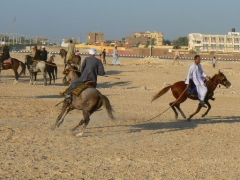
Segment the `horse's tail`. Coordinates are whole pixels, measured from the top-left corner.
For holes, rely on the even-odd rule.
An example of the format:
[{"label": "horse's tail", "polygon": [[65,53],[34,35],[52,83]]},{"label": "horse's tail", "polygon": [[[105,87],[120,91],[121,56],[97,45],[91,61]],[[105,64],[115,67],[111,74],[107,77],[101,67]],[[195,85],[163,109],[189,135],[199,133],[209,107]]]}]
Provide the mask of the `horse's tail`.
[{"label": "horse's tail", "polygon": [[105,108],[109,117],[113,120],[115,120],[115,117],[113,115],[113,110],[109,100],[107,97],[101,94],[100,96],[103,103],[103,105]]},{"label": "horse's tail", "polygon": [[173,86],[171,85],[168,86],[162,89],[159,93],[154,96],[151,102],[155,100],[163,95],[167,92],[169,91],[169,89]]},{"label": "horse's tail", "polygon": [[19,76],[23,75],[21,74],[25,75],[26,73],[26,64],[20,61],[19,61],[21,65],[21,69],[22,68],[20,73]]}]

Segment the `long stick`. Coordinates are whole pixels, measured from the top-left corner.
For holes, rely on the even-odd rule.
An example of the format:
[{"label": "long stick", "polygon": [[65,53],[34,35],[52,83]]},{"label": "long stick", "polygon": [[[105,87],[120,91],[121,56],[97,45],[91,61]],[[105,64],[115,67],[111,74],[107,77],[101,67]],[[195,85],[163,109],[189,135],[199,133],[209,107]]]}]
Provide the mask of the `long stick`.
[{"label": "long stick", "polygon": [[176,99],[172,105],[168,108],[158,115],[148,120],[142,122],[147,122],[152,120],[160,116],[168,110],[173,107],[176,103],[182,96],[186,91],[188,89],[189,85],[189,83],[186,88],[183,92],[178,99]]}]

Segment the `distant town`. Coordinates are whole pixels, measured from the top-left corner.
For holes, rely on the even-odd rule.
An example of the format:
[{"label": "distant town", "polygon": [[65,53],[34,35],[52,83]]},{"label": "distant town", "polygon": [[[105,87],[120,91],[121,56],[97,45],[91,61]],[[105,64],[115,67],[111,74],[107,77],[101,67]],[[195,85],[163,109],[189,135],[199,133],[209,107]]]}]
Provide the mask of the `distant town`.
[{"label": "distant town", "polygon": [[125,55],[157,56],[167,56],[172,54],[175,49],[179,49],[182,56],[187,56],[193,54],[202,54],[208,56],[214,55],[219,56],[230,55],[238,57],[240,44],[240,33],[235,31],[235,28],[232,28],[230,32],[222,35],[214,34],[209,34],[191,33],[186,37],[180,37],[172,41],[164,39],[164,32],[152,32],[148,31],[144,32],[135,32],[121,39],[117,40],[106,40],[104,32],[88,32],[84,42],[79,40],[81,38],[67,38],[59,40],[51,38],[42,37],[34,36],[35,37],[15,34],[14,33],[6,34],[0,34],[1,41],[6,41],[13,49],[23,48],[27,46],[38,45],[67,47],[70,39],[72,39],[77,48],[81,49],[85,49],[91,47],[89,46],[96,48],[100,53],[104,48],[107,53],[111,54],[113,50],[114,46],[118,46],[119,53]]}]

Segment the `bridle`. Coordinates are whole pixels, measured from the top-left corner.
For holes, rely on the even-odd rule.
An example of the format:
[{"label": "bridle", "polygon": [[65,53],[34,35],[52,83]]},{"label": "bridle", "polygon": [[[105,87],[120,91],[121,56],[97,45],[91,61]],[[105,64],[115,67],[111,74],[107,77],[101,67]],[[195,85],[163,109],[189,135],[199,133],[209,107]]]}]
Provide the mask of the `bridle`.
[{"label": "bridle", "polygon": [[226,78],[225,77],[224,75],[217,74],[218,79],[216,80],[219,82],[216,82],[210,78],[210,79],[212,83],[215,87],[215,88],[220,84],[224,82],[222,81]]}]

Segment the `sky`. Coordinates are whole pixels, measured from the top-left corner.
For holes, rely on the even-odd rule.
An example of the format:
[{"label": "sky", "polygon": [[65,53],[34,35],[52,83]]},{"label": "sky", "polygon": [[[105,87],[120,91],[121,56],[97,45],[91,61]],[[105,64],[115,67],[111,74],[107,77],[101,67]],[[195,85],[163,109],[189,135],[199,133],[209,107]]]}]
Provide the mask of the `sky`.
[{"label": "sky", "polygon": [[1,18],[0,33],[17,33],[26,36],[39,36],[58,39],[69,38],[81,38],[82,43],[86,41],[87,32],[105,32],[105,40],[116,39],[121,39],[137,31],[155,31],[164,33],[164,39],[173,40],[182,36],[187,36],[191,33],[218,34],[227,34],[232,28],[236,28],[236,31],[240,31],[240,25],[239,21],[240,13],[240,0],[1,0]]}]

